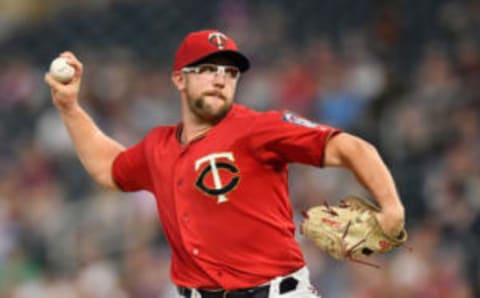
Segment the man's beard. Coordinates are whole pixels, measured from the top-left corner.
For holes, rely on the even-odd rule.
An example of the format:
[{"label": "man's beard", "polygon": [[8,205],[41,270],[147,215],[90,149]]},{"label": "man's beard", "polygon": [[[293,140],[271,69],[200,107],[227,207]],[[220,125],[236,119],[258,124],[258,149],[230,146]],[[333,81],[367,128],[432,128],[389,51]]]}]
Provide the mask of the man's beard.
[{"label": "man's beard", "polygon": [[[195,98],[187,95],[187,101],[190,111],[194,113],[200,119],[209,123],[216,123],[225,117],[231,108],[233,104],[228,102],[224,95],[219,92],[209,92],[211,93],[206,93],[200,96]],[[221,98],[224,103],[222,107],[218,110],[214,111],[210,105],[206,103],[205,96],[216,96]]]}]

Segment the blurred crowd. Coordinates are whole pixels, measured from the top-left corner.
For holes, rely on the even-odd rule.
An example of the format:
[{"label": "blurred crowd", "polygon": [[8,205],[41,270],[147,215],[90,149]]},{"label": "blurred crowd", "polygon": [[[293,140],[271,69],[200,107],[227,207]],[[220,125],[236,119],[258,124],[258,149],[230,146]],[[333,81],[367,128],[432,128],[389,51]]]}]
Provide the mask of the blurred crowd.
[{"label": "blurred crowd", "polygon": [[[54,4],[60,1],[47,1],[55,10],[49,11],[47,4],[34,22],[23,23],[13,16],[7,30],[3,27],[0,39],[0,118],[0,297],[13,298],[108,298],[112,297],[153,298],[177,297],[169,279],[169,251],[159,223],[154,198],[147,192],[125,194],[109,192],[94,185],[81,166],[59,117],[51,104],[49,91],[42,78],[50,60],[64,49],[73,49],[85,66],[81,102],[104,131],[124,145],[134,144],[154,126],[179,121],[179,98],[169,80],[174,48],[186,32],[209,27],[219,28],[235,38],[242,49],[252,57],[253,68],[240,79],[237,101],[258,110],[289,109],[318,122],[335,126],[367,139],[377,147],[392,171],[407,212],[408,248],[372,260],[381,266],[379,270],[353,263],[335,261],[298,236],[310,268],[312,280],[324,297],[357,298],[480,298],[480,59],[480,3],[476,1],[367,1],[280,1],[274,5],[266,1],[206,1],[201,8],[186,2],[146,1],[85,1],[85,8],[74,19],[70,5],[61,10]],[[326,200],[332,204],[346,194],[368,195],[349,173],[340,169],[327,170],[295,165],[291,169],[291,196],[298,223],[303,210]],[[183,8],[196,8],[197,18]],[[154,33],[155,43],[150,42],[148,33]],[[128,30],[128,26],[146,28],[142,30]],[[0,0],[0,6],[5,5],[14,1]],[[154,18],[157,9],[163,13]]]}]

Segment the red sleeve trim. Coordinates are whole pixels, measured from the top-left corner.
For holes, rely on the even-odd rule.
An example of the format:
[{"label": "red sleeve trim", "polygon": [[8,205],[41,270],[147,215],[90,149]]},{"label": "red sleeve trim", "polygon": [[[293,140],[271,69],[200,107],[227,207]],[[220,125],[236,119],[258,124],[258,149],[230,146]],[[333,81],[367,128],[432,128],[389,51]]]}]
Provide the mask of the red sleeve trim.
[{"label": "red sleeve trim", "polygon": [[343,132],[343,130],[337,129],[333,130],[332,130],[327,137],[324,142],[324,146],[322,149],[322,155],[320,158],[320,162],[319,167],[324,167],[324,163],[325,157],[326,147],[329,141],[334,137],[339,134]]},{"label": "red sleeve trim", "polygon": [[117,168],[116,165],[119,159],[119,158],[123,152],[123,151],[118,154],[117,155],[114,160],[111,167],[111,173],[112,179],[114,183],[121,191],[126,192],[126,191],[121,183],[120,183],[117,174],[118,176],[116,169]]}]

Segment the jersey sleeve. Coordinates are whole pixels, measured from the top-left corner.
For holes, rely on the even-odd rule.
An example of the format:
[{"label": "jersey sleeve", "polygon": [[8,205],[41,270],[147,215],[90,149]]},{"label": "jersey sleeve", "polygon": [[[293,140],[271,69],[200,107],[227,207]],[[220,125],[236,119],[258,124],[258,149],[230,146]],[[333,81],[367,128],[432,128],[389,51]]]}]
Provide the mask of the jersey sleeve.
[{"label": "jersey sleeve", "polygon": [[153,189],[153,185],[148,165],[145,147],[146,147],[146,139],[120,153],[115,159],[112,168],[112,176],[115,182],[120,189],[128,192],[132,191],[147,190],[151,191]]},{"label": "jersey sleeve", "polygon": [[284,112],[274,111],[260,114],[253,125],[250,136],[250,143],[258,158],[267,161],[289,163],[300,163],[322,167],[324,158],[325,147],[329,139],[342,131],[326,125],[315,123],[290,112]]}]

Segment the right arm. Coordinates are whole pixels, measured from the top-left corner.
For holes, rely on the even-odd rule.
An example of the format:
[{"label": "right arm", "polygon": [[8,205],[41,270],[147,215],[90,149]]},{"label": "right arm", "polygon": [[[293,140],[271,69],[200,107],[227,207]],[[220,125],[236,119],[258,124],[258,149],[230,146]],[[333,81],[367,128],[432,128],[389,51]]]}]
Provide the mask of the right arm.
[{"label": "right arm", "polygon": [[125,149],[122,145],[104,134],[97,126],[92,119],[78,103],[78,96],[80,88],[83,71],[83,66],[71,52],[64,52],[60,56],[66,58],[69,64],[75,68],[75,74],[73,79],[67,83],[61,83],[56,81],[49,73],[45,74],[45,81],[51,87],[52,100],[59,113],[72,140],[79,158],[81,162],[87,171],[97,183],[107,188],[117,190],[119,189],[112,177],[112,165],[117,155]]}]

